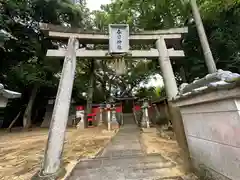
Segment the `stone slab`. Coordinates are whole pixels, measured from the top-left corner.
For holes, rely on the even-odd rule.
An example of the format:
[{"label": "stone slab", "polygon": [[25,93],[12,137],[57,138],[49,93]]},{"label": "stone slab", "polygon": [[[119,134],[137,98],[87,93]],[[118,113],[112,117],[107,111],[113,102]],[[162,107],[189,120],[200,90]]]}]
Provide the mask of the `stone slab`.
[{"label": "stone slab", "polygon": [[199,164],[203,164],[207,167],[213,170],[217,173],[227,177],[232,180],[236,180],[240,179],[240,175],[239,171],[240,167],[240,148],[233,147],[213,142],[201,139],[199,139],[192,137],[188,137],[188,141],[190,153],[192,158],[196,160]]},{"label": "stone slab", "polygon": [[177,99],[173,101],[172,102],[174,106],[182,107],[187,106],[193,105],[210,102],[216,102],[222,100],[231,99],[235,99],[235,100],[240,98],[240,88],[239,86],[232,89],[221,89],[213,90],[209,92],[203,92],[199,94],[196,94],[191,96],[187,96],[184,98]]},{"label": "stone slab", "polygon": [[202,113],[213,112],[221,112],[236,111],[240,110],[240,108],[236,105],[238,104],[238,100],[236,99],[237,100],[230,99],[226,99],[228,100],[223,100],[210,102],[206,103],[199,104],[183,107],[181,107],[181,113],[184,114]]},{"label": "stone slab", "polygon": [[208,140],[208,141],[212,141],[232,146],[239,147],[240,149],[240,118],[239,111],[231,111],[229,112],[225,112],[207,113],[187,114],[183,114],[182,116],[186,135]]},{"label": "stone slab", "polygon": [[[192,158],[191,157],[193,167],[197,173],[200,179],[205,179],[210,180],[215,179],[212,177],[215,177],[216,180],[232,180],[227,177],[223,175],[218,173],[212,169],[208,167],[203,164],[202,164],[198,161]],[[185,180],[193,180],[191,178],[189,179],[189,178]],[[184,180],[186,179],[182,179]]]},{"label": "stone slab", "polygon": [[160,156],[148,157],[133,157],[109,159],[92,160],[84,162],[82,162],[76,166],[72,174],[70,179],[78,179],[76,178],[85,179],[92,179],[96,180],[111,179],[121,180],[130,179],[143,179],[151,177],[151,179],[156,178],[171,178],[171,172],[167,168],[175,168],[175,164],[172,163]]}]

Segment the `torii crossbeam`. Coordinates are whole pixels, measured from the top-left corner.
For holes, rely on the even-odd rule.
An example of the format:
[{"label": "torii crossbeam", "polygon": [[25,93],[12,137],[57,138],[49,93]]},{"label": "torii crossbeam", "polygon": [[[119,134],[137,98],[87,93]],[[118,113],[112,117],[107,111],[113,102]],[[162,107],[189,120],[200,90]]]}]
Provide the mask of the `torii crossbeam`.
[{"label": "torii crossbeam", "polygon": [[[134,33],[130,33],[129,38],[130,45],[139,44],[153,44],[161,37],[164,39],[168,48],[168,54],[170,58],[177,58],[184,57],[184,51],[180,50],[181,44],[182,34],[188,33],[188,28],[184,27],[185,28],[176,28],[164,30],[153,31],[149,31]],[[107,44],[109,41],[109,34],[97,32],[91,32],[85,31],[78,29],[59,26],[55,26],[50,24],[41,24],[40,27],[49,37],[57,39],[68,39],[71,37],[78,39],[81,44]],[[109,55],[107,50],[86,50],[80,49],[82,50],[76,50],[76,56],[82,58],[99,58],[106,59],[113,58]],[[155,59],[159,57],[158,49],[152,49],[150,50],[137,50],[129,51],[130,58],[134,58],[138,59],[140,58]],[[47,51],[47,56],[54,57],[65,57],[66,49],[60,49],[56,50],[52,49]]]}]

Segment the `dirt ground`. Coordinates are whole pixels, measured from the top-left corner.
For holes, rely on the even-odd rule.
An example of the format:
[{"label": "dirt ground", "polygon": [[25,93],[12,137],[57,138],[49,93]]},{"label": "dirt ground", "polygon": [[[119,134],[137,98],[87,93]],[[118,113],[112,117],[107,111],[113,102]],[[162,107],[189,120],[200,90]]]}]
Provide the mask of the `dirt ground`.
[{"label": "dirt ground", "polygon": [[[33,129],[32,131],[26,132],[14,132],[10,133],[6,132],[0,132],[0,180],[27,180],[31,178],[33,174],[38,171],[41,165],[43,159],[46,142],[48,134],[48,129]],[[106,131],[103,127],[97,127],[95,128],[90,128],[85,130],[69,129],[67,130],[64,147],[63,160],[64,165],[66,166],[73,161],[78,160],[82,158],[94,157],[107,143],[115,133]]]},{"label": "dirt ground", "polygon": [[[184,166],[184,162],[180,155],[181,150],[178,145],[176,141],[175,139],[174,141],[174,136],[173,132],[164,130],[160,128],[156,129],[158,128],[152,128],[141,133],[141,140],[144,147],[145,153],[150,154],[160,154],[166,159],[176,164],[176,167],[171,169],[172,176],[173,175],[180,176],[184,179],[191,180],[197,180],[198,178],[194,175],[191,173],[186,172]],[[160,129],[161,129],[161,131],[157,130]]]}]

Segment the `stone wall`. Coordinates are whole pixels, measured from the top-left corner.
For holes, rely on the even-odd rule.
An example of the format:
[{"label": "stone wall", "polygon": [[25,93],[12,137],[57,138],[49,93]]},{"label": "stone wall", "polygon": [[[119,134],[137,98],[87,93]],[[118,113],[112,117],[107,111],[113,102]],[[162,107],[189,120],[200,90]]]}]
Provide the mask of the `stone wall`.
[{"label": "stone wall", "polygon": [[[42,128],[49,128],[50,126],[52,116],[53,112],[54,104],[49,104],[46,106],[46,110],[45,115],[43,121],[41,125]],[[67,126],[71,127],[71,125],[72,127],[74,123],[72,122],[74,122],[75,114],[70,114],[68,119]]]},{"label": "stone wall", "polygon": [[157,104],[158,109],[160,114],[160,118],[159,116],[156,123],[159,124],[167,124],[169,122],[169,118],[168,105],[165,103],[159,103],[161,104]]},{"label": "stone wall", "polygon": [[154,107],[153,106],[153,105],[149,107],[148,110],[149,119],[151,123],[155,124],[156,118],[156,112]]},{"label": "stone wall", "polygon": [[168,124],[170,117],[169,113],[169,109],[168,105],[167,100],[166,98],[163,98],[159,100],[153,102],[153,107],[151,108],[150,119],[151,120],[153,124],[163,125]]},{"label": "stone wall", "polygon": [[198,169],[201,175],[211,176],[210,179],[223,180],[236,180],[240,179],[240,106],[240,87],[238,86],[230,89],[226,88],[206,89],[193,95],[190,94],[185,97],[178,98],[173,101],[174,105],[180,107],[180,109],[182,116],[190,154],[194,167]]}]

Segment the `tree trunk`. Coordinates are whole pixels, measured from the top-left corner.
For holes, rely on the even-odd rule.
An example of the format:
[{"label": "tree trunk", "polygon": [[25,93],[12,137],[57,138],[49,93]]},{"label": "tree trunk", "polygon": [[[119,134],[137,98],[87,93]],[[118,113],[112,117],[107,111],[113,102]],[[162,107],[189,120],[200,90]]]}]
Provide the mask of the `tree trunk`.
[{"label": "tree trunk", "polygon": [[23,125],[24,129],[27,129],[31,127],[32,123],[31,121],[32,109],[34,102],[35,99],[37,94],[38,88],[38,86],[36,85],[34,85],[27,107],[24,113],[23,120]]},{"label": "tree trunk", "polygon": [[13,126],[19,117],[21,113],[21,111],[20,111],[10,125],[7,130],[8,130],[10,133]]},{"label": "tree trunk", "polygon": [[101,83],[101,87],[104,95],[104,100],[106,101],[107,100],[107,96],[106,91],[107,93],[106,86],[106,81],[104,81]]},{"label": "tree trunk", "polygon": [[109,90],[107,96],[107,101],[111,96],[112,84],[110,79],[109,84]]},{"label": "tree trunk", "polygon": [[180,76],[183,83],[187,83],[187,80],[185,71],[183,66],[181,66],[180,71]]},{"label": "tree trunk", "polygon": [[89,84],[87,98],[87,105],[86,112],[85,121],[84,125],[86,129],[88,126],[87,115],[91,113],[92,105],[93,98],[94,88],[94,80],[95,80],[94,76],[95,78],[94,73],[94,60],[92,60],[91,65],[91,72]]}]

